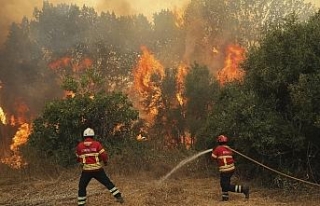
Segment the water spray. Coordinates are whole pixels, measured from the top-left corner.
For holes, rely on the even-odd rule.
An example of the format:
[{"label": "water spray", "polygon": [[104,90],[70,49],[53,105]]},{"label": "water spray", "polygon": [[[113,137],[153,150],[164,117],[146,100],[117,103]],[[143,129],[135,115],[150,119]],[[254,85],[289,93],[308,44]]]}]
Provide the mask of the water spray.
[{"label": "water spray", "polygon": [[208,150],[203,151],[192,156],[188,158],[183,160],[175,167],[166,175],[160,179],[159,183],[162,183],[164,181],[170,176],[177,170],[184,165],[189,162],[195,159],[204,154],[208,153],[212,151],[212,149],[208,149]]}]

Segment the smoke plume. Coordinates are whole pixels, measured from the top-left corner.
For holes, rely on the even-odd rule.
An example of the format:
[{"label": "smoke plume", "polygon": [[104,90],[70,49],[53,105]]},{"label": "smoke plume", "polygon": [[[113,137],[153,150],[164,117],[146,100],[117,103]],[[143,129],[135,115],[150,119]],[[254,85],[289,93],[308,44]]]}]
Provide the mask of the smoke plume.
[{"label": "smoke plume", "polygon": [[[108,11],[114,11],[116,15],[125,15],[142,14],[146,16],[152,22],[152,14],[159,11],[163,9],[171,9],[175,7],[183,8],[190,0],[163,0],[159,1],[147,0],[137,0],[133,1],[127,0],[49,0],[48,2],[54,5],[63,3],[68,4],[75,4],[81,7],[84,5],[94,8],[97,12]],[[34,9],[37,8],[41,9],[43,4],[43,0],[5,0],[1,2],[0,12],[1,16],[0,21],[0,26],[1,30],[0,35],[0,46],[4,43],[8,35],[10,26],[13,22],[20,23],[23,17],[32,18]]]}]

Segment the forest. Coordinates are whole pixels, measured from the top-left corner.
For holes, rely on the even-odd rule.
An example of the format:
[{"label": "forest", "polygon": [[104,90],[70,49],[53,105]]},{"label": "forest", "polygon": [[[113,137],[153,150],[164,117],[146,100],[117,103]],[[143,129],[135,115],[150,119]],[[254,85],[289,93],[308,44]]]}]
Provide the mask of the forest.
[{"label": "forest", "polygon": [[[25,18],[11,24],[9,36],[0,48],[0,129],[1,167],[16,169],[50,164],[68,169],[76,164],[74,149],[77,143],[82,140],[82,131],[89,126],[93,127],[101,141],[107,146],[109,154],[130,170],[146,170],[171,161],[177,160],[185,154],[189,155],[214,147],[217,135],[224,134],[229,137],[231,147],[281,172],[315,183],[320,181],[320,106],[320,12],[312,5],[301,0],[265,1],[249,0],[230,1],[218,0],[192,0],[184,11],[163,10],[154,14],[152,22],[143,15],[117,16],[112,10],[98,13],[91,7],[65,4],[54,5],[44,0],[42,8],[35,8],[32,18]],[[279,186],[278,176],[240,157],[237,162],[240,176],[247,179],[259,179],[272,187]],[[202,170],[208,162],[206,158],[202,166],[191,168],[191,172]],[[43,157],[40,162],[34,160],[39,156]],[[281,187],[288,183],[281,179]]]}]

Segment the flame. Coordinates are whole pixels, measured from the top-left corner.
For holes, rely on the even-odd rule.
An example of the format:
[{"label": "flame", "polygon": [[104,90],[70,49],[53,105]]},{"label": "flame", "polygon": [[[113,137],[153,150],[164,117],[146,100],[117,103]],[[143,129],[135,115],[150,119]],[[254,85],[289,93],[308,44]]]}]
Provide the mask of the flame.
[{"label": "flame", "polygon": [[212,52],[214,55],[219,54],[219,50],[215,47],[213,47],[212,50]]},{"label": "flame", "polygon": [[190,133],[189,132],[185,132],[185,134],[180,136],[180,140],[182,144],[187,148],[185,149],[190,149],[193,144],[194,144],[194,139],[192,138]]},{"label": "flame", "polygon": [[245,50],[241,47],[238,45],[229,45],[227,48],[226,54],[226,58],[224,63],[225,65],[223,69],[218,73],[218,81],[219,81],[221,85],[223,85],[227,82],[231,82],[235,80],[241,81],[242,80],[244,75],[244,71],[243,70],[239,68],[240,63],[242,63],[245,58],[244,54]]},{"label": "flame", "polygon": [[0,122],[5,125],[6,124],[7,124],[6,116],[1,106],[0,108]]},{"label": "flame", "polygon": [[[59,77],[58,81],[62,81],[66,74],[63,72],[66,72],[69,68],[72,73],[70,74],[79,79],[82,74],[83,73],[80,72],[88,68],[92,67],[93,64],[93,60],[87,57],[85,57],[79,60],[76,60],[68,56],[65,56],[53,61],[48,64],[48,67],[56,72],[56,73]],[[69,97],[73,98],[75,95],[75,93],[71,91],[64,91],[64,98],[68,98]]]},{"label": "flame", "polygon": [[188,70],[187,66],[184,64],[180,64],[180,66],[178,68],[177,77],[176,75],[177,90],[176,97],[181,107],[182,106],[184,105],[186,101],[184,97],[183,98],[184,88],[185,90],[184,86],[185,78],[189,71]]},{"label": "flame", "polygon": [[56,70],[60,68],[65,68],[71,65],[71,60],[73,60],[69,57],[63,57],[61,58],[56,60],[50,63],[49,64],[49,68],[54,69],[52,70]]},{"label": "flame", "polygon": [[[133,84],[133,89],[138,92],[140,99],[140,106],[139,104],[140,111],[144,112],[147,115],[140,118],[144,119],[150,125],[152,125],[154,118],[158,113],[158,109],[162,107],[162,92],[159,84],[165,76],[164,68],[162,65],[149,51],[146,47],[141,47],[142,53],[136,66],[133,70],[134,79]],[[185,88],[184,86],[185,78],[189,71],[187,66],[185,63],[181,63],[178,68],[176,76],[176,99],[174,99],[177,104],[175,106],[179,105],[183,107],[186,103],[186,99],[184,96],[184,92]],[[176,140],[172,135],[170,125],[165,130],[167,131],[165,137],[164,136],[167,147],[172,147],[176,146],[178,142]],[[149,139],[145,136],[145,132],[141,132],[136,136],[137,141],[145,141]],[[189,148],[193,143],[187,135],[181,143],[185,145]]]},{"label": "flame", "polygon": [[80,62],[75,63],[72,67],[73,71],[73,72],[77,72],[83,70],[92,66],[93,64],[93,63],[92,59],[86,57],[86,58],[81,59]]},{"label": "flame", "polygon": [[31,131],[30,127],[28,123],[25,123],[20,126],[13,139],[13,143],[11,144],[10,149],[14,152],[18,152],[20,146],[26,143],[31,132]]},{"label": "flame", "polygon": [[[148,124],[152,125],[154,118],[158,113],[158,108],[162,108],[162,92],[159,83],[165,76],[164,68],[160,62],[155,59],[154,55],[150,53],[146,47],[141,47],[142,53],[136,66],[133,71],[134,78],[133,89],[139,93],[140,97],[140,110],[147,114],[146,117],[140,117],[145,119]],[[186,102],[184,95],[185,87],[184,86],[185,78],[189,71],[185,63],[181,63],[178,68],[176,76],[176,99],[173,100],[177,103],[175,106],[184,106]],[[166,146],[170,147],[174,147],[178,144],[177,139],[173,137],[169,124],[164,130],[166,130],[165,140]],[[189,149],[193,143],[192,138],[187,135],[180,141]],[[137,141],[146,141],[149,139],[145,136],[146,132],[140,131],[136,138]],[[146,106],[145,102],[148,102]]]},{"label": "flame", "polygon": [[124,123],[116,123],[118,124],[114,124],[116,125],[114,126],[112,134],[115,135],[116,135],[116,133],[120,132],[125,125]]},{"label": "flame", "polygon": [[148,139],[144,136],[141,135],[143,134],[139,134],[136,138],[137,141],[147,141]]},{"label": "flame", "polygon": [[175,7],[173,11],[173,12],[175,19],[175,25],[180,28],[184,25],[184,22],[183,13],[182,9],[179,9]]},{"label": "flame", "polygon": [[[164,71],[164,67],[162,65],[149,51],[145,46],[141,46],[142,53],[136,66],[133,70],[134,79],[133,86],[134,90],[139,92],[141,98],[140,103],[143,104],[148,104],[146,105],[141,105],[146,114],[150,114],[146,118],[151,122],[158,113],[159,102],[161,102],[162,90],[161,92],[160,86],[156,81],[162,81],[165,75]],[[159,78],[158,80],[154,78]]]},{"label": "flame", "polygon": [[85,69],[91,67],[93,64],[93,60],[87,57],[86,57],[78,61],[77,61],[70,57],[66,56],[53,61],[48,65],[50,69],[55,70],[66,68],[71,68],[73,72],[78,72]]},{"label": "flame", "polygon": [[16,119],[15,117],[13,117],[14,121],[14,124],[11,121],[11,125],[17,125],[15,124],[18,123],[19,125],[23,124],[28,121],[27,114],[29,111],[29,107],[22,101],[17,101],[14,106],[16,110],[17,115]]},{"label": "flame", "polygon": [[14,115],[11,115],[10,120],[10,124],[11,126],[15,126],[16,124],[16,123]]},{"label": "flame", "polygon": [[10,146],[10,148],[13,153],[14,154],[10,157],[5,158],[1,159],[1,162],[8,165],[13,168],[15,169],[19,169],[28,164],[23,160],[23,159],[20,153],[19,148],[26,143],[31,132],[31,129],[28,123],[25,123],[20,126],[13,139],[13,142]]},{"label": "flame", "polygon": [[69,97],[74,98],[76,94],[72,91],[64,91],[64,95],[67,99]]},{"label": "flame", "polygon": [[[28,106],[22,101],[16,101],[14,105],[15,111],[15,112],[17,116],[16,118],[14,114],[10,116],[10,126],[15,127],[13,126],[19,125],[19,127],[15,135],[12,140],[12,144],[10,145],[10,149],[12,153],[13,154],[9,157],[5,157],[0,159],[0,162],[6,164],[15,169],[18,169],[22,167],[27,164],[23,159],[21,155],[19,150],[20,146],[26,143],[30,134],[31,129],[28,123],[25,123],[28,121],[27,114],[29,110]],[[1,107],[0,108],[1,112],[0,116],[6,116],[5,113]],[[8,124],[9,122],[5,121],[3,121],[4,124]]]}]

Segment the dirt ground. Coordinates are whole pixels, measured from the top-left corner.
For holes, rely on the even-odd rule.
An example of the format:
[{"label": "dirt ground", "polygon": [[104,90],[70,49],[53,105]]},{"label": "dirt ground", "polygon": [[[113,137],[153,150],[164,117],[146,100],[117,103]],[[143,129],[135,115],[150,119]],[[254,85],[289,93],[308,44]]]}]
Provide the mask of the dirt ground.
[{"label": "dirt ground", "polygon": [[[320,195],[319,188],[312,189],[308,192],[301,193],[297,190],[288,193],[281,190],[269,190],[261,187],[251,185],[251,190],[250,199],[246,200],[242,194],[230,193],[230,200],[227,202],[221,202],[219,183],[218,177],[200,177],[196,178],[171,176],[163,182],[159,182],[161,178],[156,178],[148,173],[131,175],[123,175],[110,173],[110,178],[121,191],[125,199],[124,205],[133,206],[211,206],[216,205],[231,206],[261,206],[265,205],[278,206],[319,206]],[[34,205],[53,206],[73,206],[77,205],[77,187],[79,175],[79,170],[61,172],[56,178],[47,180],[34,178],[34,177],[25,178],[23,174],[19,176],[12,177],[8,174],[0,178],[0,206],[29,206]],[[119,205],[106,189],[99,183],[95,180],[92,180],[87,188],[88,198],[87,206],[111,206]]]}]

